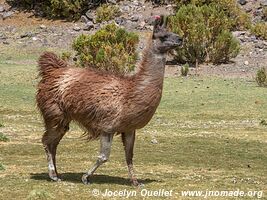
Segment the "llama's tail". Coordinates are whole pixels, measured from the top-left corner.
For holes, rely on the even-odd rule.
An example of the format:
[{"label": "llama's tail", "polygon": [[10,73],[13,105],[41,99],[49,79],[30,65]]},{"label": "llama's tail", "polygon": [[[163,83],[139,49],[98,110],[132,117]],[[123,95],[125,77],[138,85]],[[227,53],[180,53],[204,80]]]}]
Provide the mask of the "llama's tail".
[{"label": "llama's tail", "polygon": [[42,77],[53,71],[54,69],[63,68],[68,66],[66,62],[59,58],[55,53],[51,52],[44,52],[40,57],[38,61],[39,75]]}]

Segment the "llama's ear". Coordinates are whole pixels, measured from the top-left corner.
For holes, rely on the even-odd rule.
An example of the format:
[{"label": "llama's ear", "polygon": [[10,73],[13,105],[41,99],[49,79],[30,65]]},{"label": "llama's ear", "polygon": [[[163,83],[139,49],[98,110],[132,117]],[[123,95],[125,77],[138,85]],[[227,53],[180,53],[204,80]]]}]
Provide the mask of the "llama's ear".
[{"label": "llama's ear", "polygon": [[162,16],[157,16],[159,15],[155,16],[154,26],[153,31],[153,39],[154,39],[156,34],[159,32],[162,27],[164,23],[164,18],[163,14]]},{"label": "llama's ear", "polygon": [[163,23],[162,25],[165,29],[167,26],[168,20],[168,16],[161,16],[164,18],[162,19]]}]

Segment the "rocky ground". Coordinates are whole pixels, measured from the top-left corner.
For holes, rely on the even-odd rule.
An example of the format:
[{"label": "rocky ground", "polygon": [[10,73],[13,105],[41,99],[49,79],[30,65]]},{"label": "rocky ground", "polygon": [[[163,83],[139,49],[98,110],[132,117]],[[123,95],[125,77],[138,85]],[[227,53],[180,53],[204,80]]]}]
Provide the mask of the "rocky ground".
[{"label": "rocky ground", "polygon": [[[90,10],[82,17],[80,21],[72,22],[68,22],[60,20],[49,20],[36,16],[36,13],[29,11],[23,12],[9,6],[4,0],[0,0],[0,54],[4,54],[4,49],[12,48],[21,49],[53,49],[70,50],[73,39],[82,33],[86,34],[90,34],[109,22],[101,23],[95,23],[95,10]],[[198,69],[191,68],[190,74],[211,75],[230,77],[254,78],[257,69],[267,65],[267,42],[258,38],[246,31],[237,31],[233,33],[240,41],[242,46],[240,54],[230,63],[216,66],[208,64],[200,65]],[[150,2],[138,1],[119,1],[119,5],[122,15],[114,20],[118,25],[123,26],[128,30],[140,32],[141,40],[139,47],[140,53],[145,45],[145,40],[147,39],[148,33],[152,31],[151,23],[155,14],[173,14],[173,4],[155,5]],[[267,1],[261,0],[240,0],[238,1],[245,10],[252,15],[254,21],[258,21],[262,20],[262,10],[267,5]],[[180,75],[180,65],[171,65],[167,67],[166,76]]]}]

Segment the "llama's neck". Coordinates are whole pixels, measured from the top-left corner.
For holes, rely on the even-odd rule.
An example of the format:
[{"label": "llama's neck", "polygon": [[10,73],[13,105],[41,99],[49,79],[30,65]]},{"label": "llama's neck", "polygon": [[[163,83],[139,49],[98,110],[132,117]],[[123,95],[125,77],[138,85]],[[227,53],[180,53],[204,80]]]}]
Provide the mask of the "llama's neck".
[{"label": "llama's neck", "polygon": [[147,87],[156,87],[160,89],[162,88],[165,69],[166,58],[166,54],[155,53],[156,51],[155,52],[153,41],[150,41],[144,51],[141,63],[140,64],[137,69],[138,70],[136,76],[137,83],[139,87],[143,89]]}]

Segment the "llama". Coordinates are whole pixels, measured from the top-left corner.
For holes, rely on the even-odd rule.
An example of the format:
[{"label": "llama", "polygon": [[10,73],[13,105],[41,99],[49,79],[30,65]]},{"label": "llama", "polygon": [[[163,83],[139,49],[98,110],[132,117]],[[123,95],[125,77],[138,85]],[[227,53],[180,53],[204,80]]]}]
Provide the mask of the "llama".
[{"label": "llama", "polygon": [[136,72],[130,75],[119,76],[113,73],[109,73],[88,68],[79,68],[71,67],[64,61],[57,57],[54,53],[46,52],[39,57],[39,75],[41,79],[38,85],[38,89],[36,97],[37,105],[42,115],[45,127],[45,132],[42,138],[42,142],[47,156],[49,176],[53,181],[60,181],[57,171],[56,164],[56,152],[57,146],[64,135],[68,131],[70,121],[75,121],[84,127],[87,131],[88,139],[100,139],[100,153],[96,162],[88,172],[82,176],[82,181],[85,185],[90,183],[90,179],[98,167],[109,159],[112,141],[114,134],[121,134],[130,179],[133,185],[139,185],[133,169],[133,152],[136,130],[145,126],[150,120],[154,114],[159,104],[162,94],[163,82],[166,58],[166,53],[170,50],[175,48],[181,45],[182,39],[177,35],[166,30],[166,18],[162,17],[156,17],[153,33],[143,54],[142,60],[138,66]]}]

